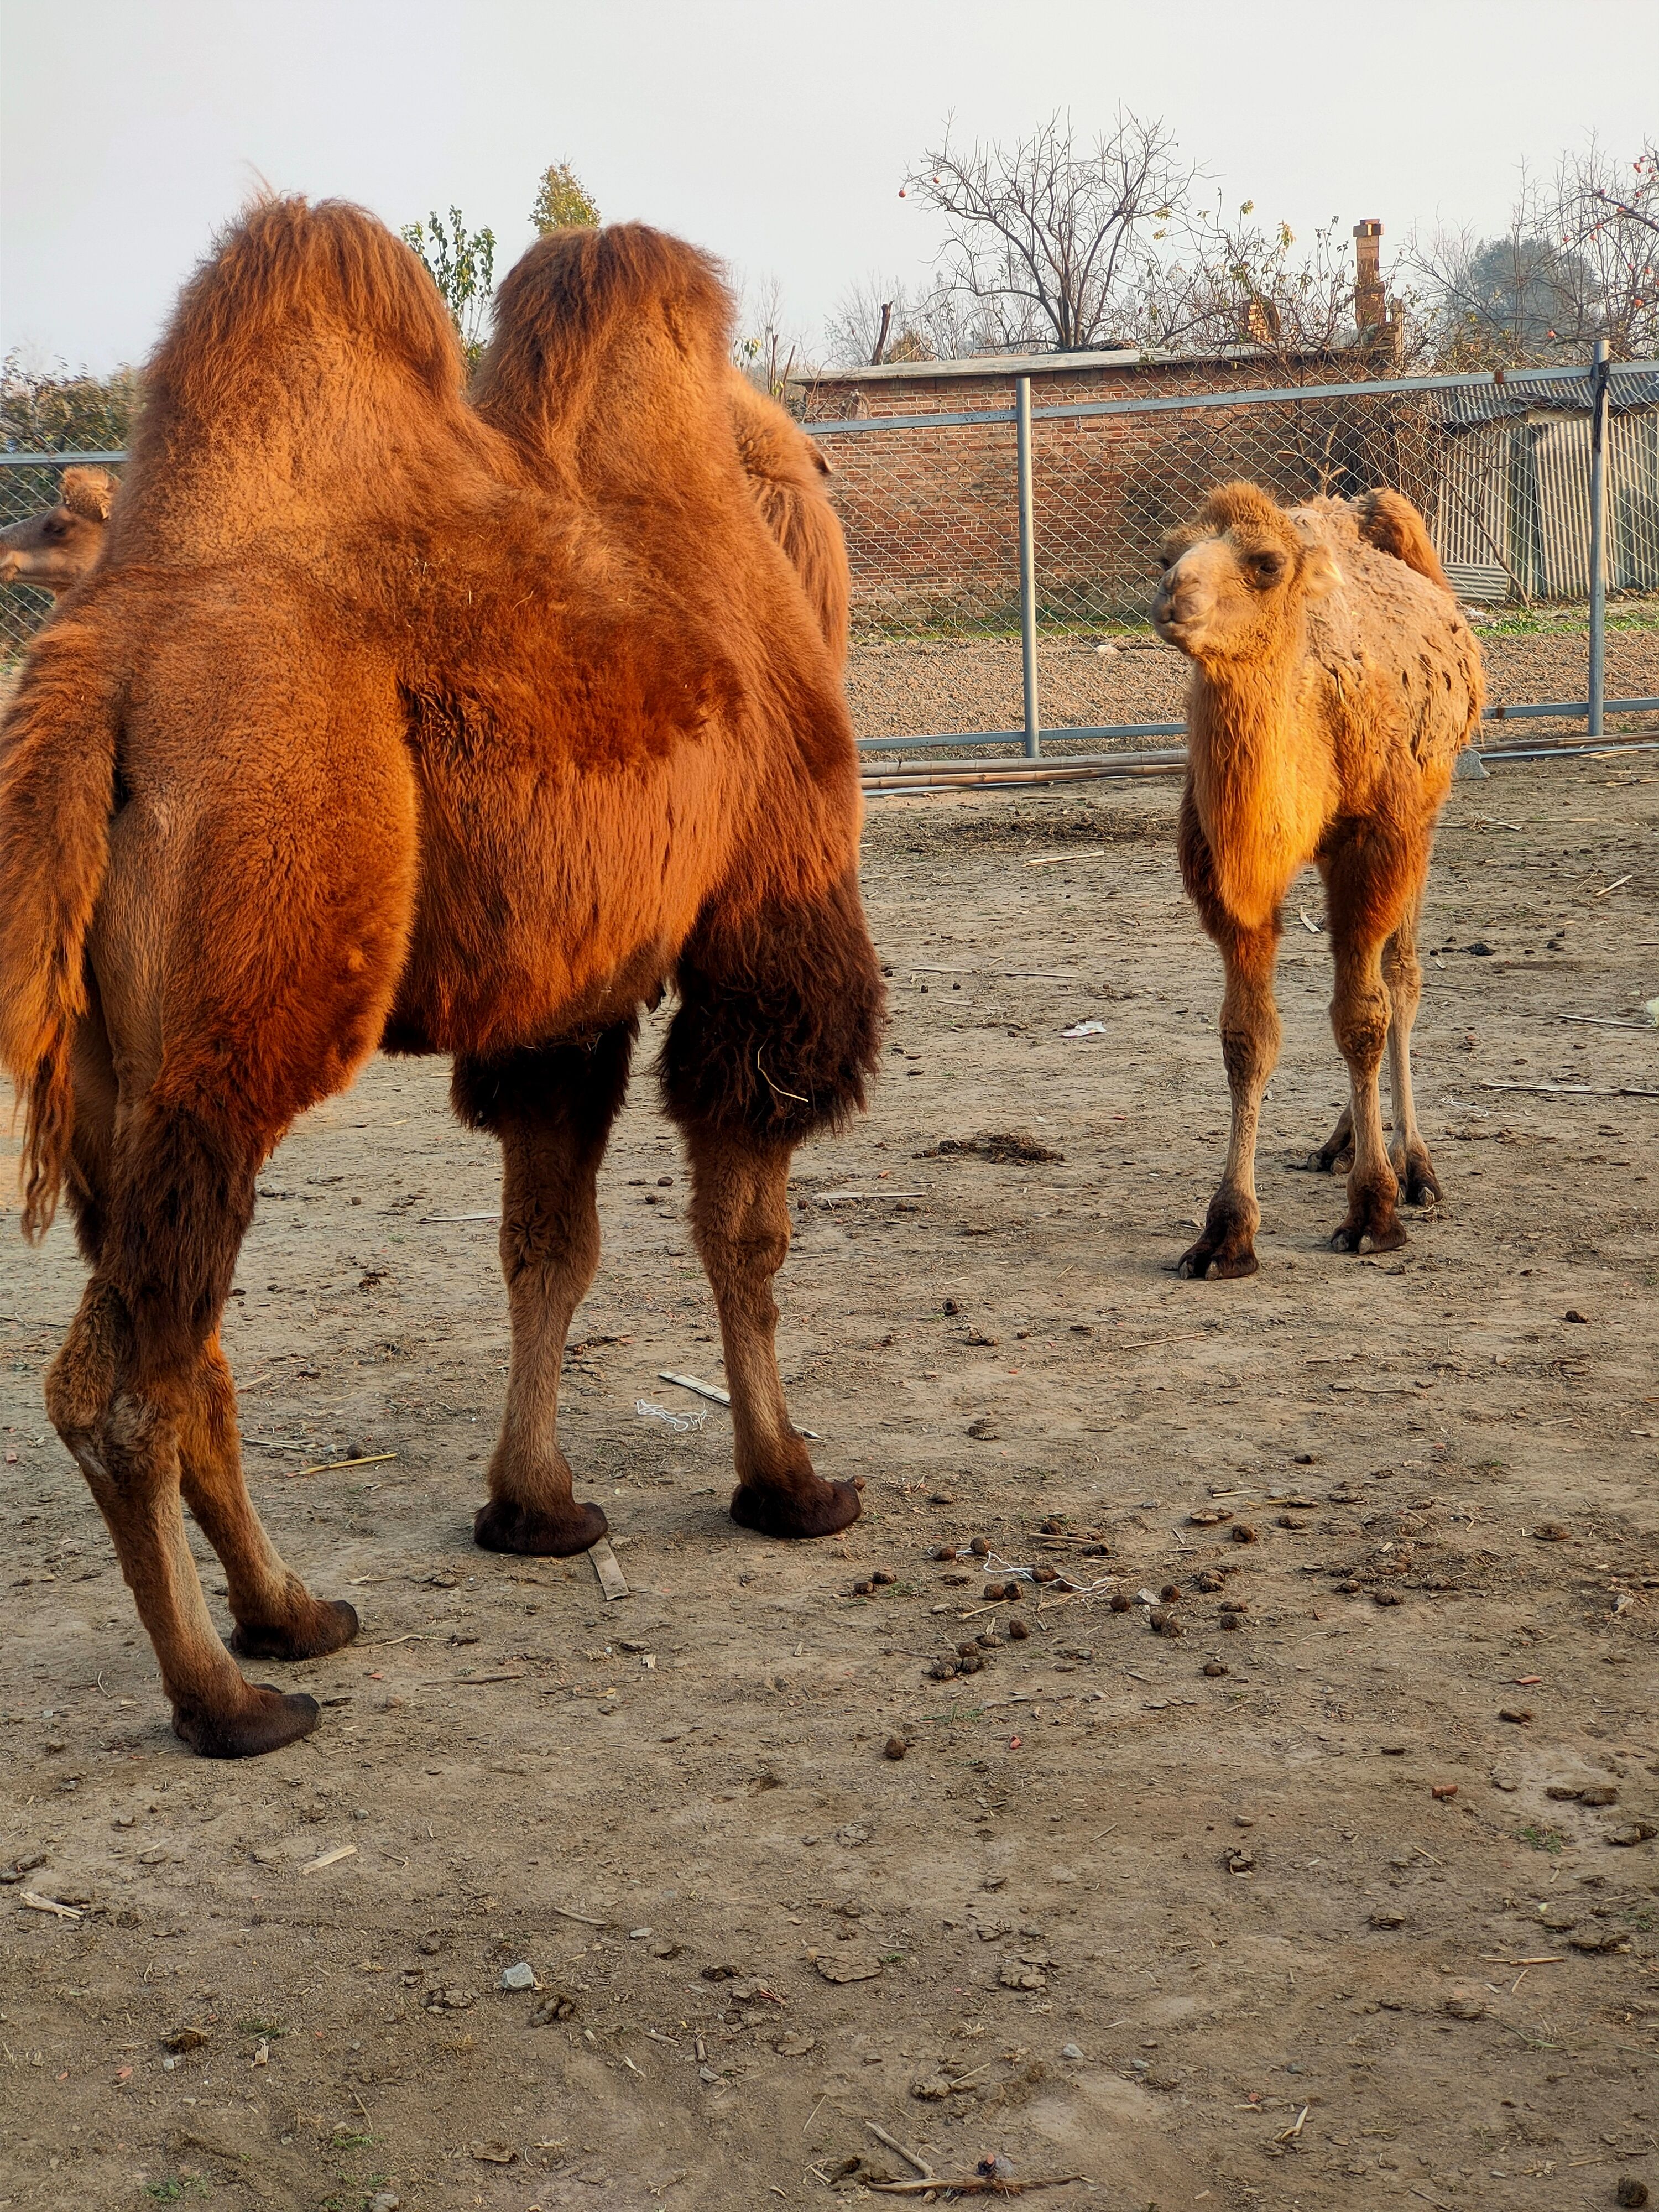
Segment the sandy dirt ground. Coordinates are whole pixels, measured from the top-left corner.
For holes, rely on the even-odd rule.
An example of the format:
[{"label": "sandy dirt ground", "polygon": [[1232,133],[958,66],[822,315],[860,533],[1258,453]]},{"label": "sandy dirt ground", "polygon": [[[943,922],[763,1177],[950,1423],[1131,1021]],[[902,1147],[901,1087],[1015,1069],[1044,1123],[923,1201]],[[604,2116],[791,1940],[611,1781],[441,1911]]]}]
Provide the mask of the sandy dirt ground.
[{"label": "sandy dirt ground", "polygon": [[[1013,728],[1023,724],[1021,656],[1018,639],[854,643],[848,684],[858,734],[862,738]],[[1066,726],[1108,726],[1182,720],[1188,663],[1147,630],[1109,641],[1051,639],[1038,641],[1039,691],[1043,726],[1059,734]],[[1584,618],[1565,612],[1500,618],[1475,614],[1486,660],[1491,704],[1581,701],[1586,696],[1588,639]],[[1607,637],[1607,695],[1610,698],[1659,696],[1659,605],[1645,600],[1611,609]],[[1582,734],[1582,726],[1563,719],[1516,726],[1535,738]],[[1106,743],[1127,747],[1148,741],[1127,738]]]},{"label": "sandy dirt ground", "polygon": [[[1340,1101],[1316,883],[1293,891],[1281,975],[1286,1049],[1263,1117],[1261,1273],[1224,1286],[1171,1275],[1219,1170],[1226,1103],[1214,1024],[1219,970],[1178,890],[1172,784],[1112,796],[878,801],[866,833],[866,893],[892,978],[894,1031],[868,1120],[799,1155],[781,1343],[793,1407],[826,1473],[866,1478],[866,1516],[842,1541],[789,1549],[730,1525],[730,1419],[659,1376],[720,1376],[713,1311],[683,1223],[681,1161],[642,1076],[601,1185],[608,1257],[575,1328],[562,1431],[582,1487],[605,1505],[631,1595],[607,1603],[591,1566],[484,1555],[468,1539],[501,1395],[507,1338],[494,1253],[495,1155],[450,1121],[441,1066],[385,1062],[297,1127],[266,1170],[228,1323],[254,1489],[289,1560],[363,1616],[355,1646],[283,1675],[324,1701],[317,1735],[262,1762],[198,1763],[169,1734],[152,1659],[82,1480],[43,1420],[40,1380],[82,1277],[68,1231],[0,1247],[7,1591],[0,1709],[0,2205],[13,2212],[182,2203],[446,2212],[878,2203],[881,2180],[949,2178],[1078,2179],[1030,2201],[1125,2211],[1607,2208],[1627,2175],[1659,2193],[1659,1042],[1640,1011],[1659,991],[1659,768],[1635,759],[1505,771],[1454,790],[1430,891],[1418,1088],[1447,1197],[1379,1261],[1331,1254],[1340,1190],[1285,1164],[1324,1135]],[[1036,1583],[998,1601],[1006,1562],[1075,1579]]]}]

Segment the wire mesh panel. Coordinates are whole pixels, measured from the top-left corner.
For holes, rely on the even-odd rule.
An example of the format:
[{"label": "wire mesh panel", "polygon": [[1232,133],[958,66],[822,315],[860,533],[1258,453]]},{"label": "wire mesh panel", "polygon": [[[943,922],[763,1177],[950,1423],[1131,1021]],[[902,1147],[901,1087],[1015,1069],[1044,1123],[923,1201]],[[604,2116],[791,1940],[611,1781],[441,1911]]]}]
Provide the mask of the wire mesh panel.
[{"label": "wire mesh panel", "polygon": [[[1160,539],[1228,480],[1252,480],[1286,506],[1391,486],[1416,504],[1462,598],[1548,633],[1534,653],[1510,647],[1506,678],[1493,672],[1492,695],[1506,714],[1562,714],[1562,702],[1586,696],[1584,670],[1571,666],[1590,591],[1590,367],[1254,390],[1262,363],[1231,363],[1210,387],[1156,367],[1121,397],[1083,398],[1072,372],[1030,384],[1035,673],[1045,745],[1071,732],[1110,747],[1165,735],[1182,718],[1185,665],[1152,637],[1146,620]],[[994,378],[977,377],[977,410],[930,415],[921,410],[805,425],[830,456],[852,566],[854,642],[848,686],[860,738],[866,744],[1020,731],[1018,552],[1020,491],[1012,408],[986,404],[1015,387],[1016,372]],[[1606,586],[1613,595],[1659,593],[1659,367],[1645,362],[1613,368],[1607,389]],[[1612,687],[1647,696],[1657,689],[1642,652],[1620,652]],[[1615,619],[1615,629],[1651,630],[1651,611],[1637,605]]]},{"label": "wire mesh panel", "polygon": [[1217,486],[1241,478],[1255,482],[1286,506],[1325,495],[1349,497],[1380,483],[1397,487],[1430,512],[1444,436],[1424,394],[1382,392],[1364,396],[1042,419],[1034,424],[1037,616],[1040,629],[1051,632],[1141,623],[1152,592],[1158,547],[1167,529],[1191,520]]},{"label": "wire mesh panel", "polygon": [[936,423],[926,416],[877,434],[823,432],[817,442],[833,469],[833,494],[846,532],[852,576],[854,631],[859,639],[1019,635],[1018,514],[1014,498],[1015,438],[1012,422]]}]

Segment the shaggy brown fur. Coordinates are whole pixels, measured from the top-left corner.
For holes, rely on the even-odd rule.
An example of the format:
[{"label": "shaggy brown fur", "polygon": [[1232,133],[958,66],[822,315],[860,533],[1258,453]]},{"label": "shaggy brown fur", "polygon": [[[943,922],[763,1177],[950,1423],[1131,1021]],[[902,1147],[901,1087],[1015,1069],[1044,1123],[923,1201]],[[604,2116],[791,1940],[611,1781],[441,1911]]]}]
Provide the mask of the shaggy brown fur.
[{"label": "shaggy brown fur", "polygon": [[151,368],[146,410],[100,569],[36,643],[0,751],[0,1054],[26,1096],[27,1226],[40,1231],[65,1179],[94,1274],[48,1383],[48,1407],[109,1522],[185,1741],[217,1756],[266,1750],[315,1725],[314,1703],[246,1684],[211,1628],[179,1516],[181,1494],[225,1561],[239,1650],[272,1657],[332,1650],[356,1629],[350,1608],[313,1601],[272,1551],[247,1499],[216,1328],[262,1162],[299,1110],[344,1085],[375,1045],[454,1055],[458,1108],[501,1136],[506,1162],[501,1243],[514,1335],[506,1420],[476,1534],[491,1547],[558,1554],[585,1548],[605,1527],[599,1508],[577,1504],[555,1430],[563,1332],[597,1262],[593,1187],[641,1001],[678,981],[664,1076],[693,1162],[692,1218],[721,1317],[738,1447],[734,1518],[781,1536],[828,1534],[857,1516],[855,1488],[817,1478],[786,1413],[771,1346],[793,1143],[860,1104],[882,1019],[882,985],[854,886],[860,811],[856,757],[836,670],[798,580],[763,529],[732,429],[726,295],[694,251],[638,225],[543,240],[507,279],[474,411],[464,402],[460,352],[433,288],[405,247],[357,209],[271,201],[240,223],[187,289]]},{"label": "shaggy brown fur", "polygon": [[[1334,1236],[1339,1249],[1391,1249],[1406,1241],[1395,1205],[1438,1195],[1439,1187],[1415,1120],[1408,1044],[1421,987],[1414,936],[1436,824],[1459,752],[1478,731],[1484,695],[1479,647],[1452,598],[1417,512],[1399,493],[1376,490],[1354,504],[1326,500],[1286,513],[1254,484],[1231,483],[1215,492],[1194,523],[1166,539],[1152,621],[1195,665],[1188,696],[1189,763],[1179,833],[1184,882],[1226,964],[1220,1030],[1234,1112],[1227,1164],[1200,1238],[1182,1258],[1183,1273],[1240,1276],[1255,1272],[1255,1148],[1260,1099],[1277,1058],[1281,1030],[1272,992],[1283,897],[1298,868],[1313,860],[1325,879],[1336,981],[1331,1019],[1351,1074],[1351,1103],[1332,1138],[1309,1163],[1329,1170],[1352,1148],[1347,1215]],[[1393,1160],[1383,1138],[1376,1079],[1386,1042],[1394,1109]]]},{"label": "shaggy brown fur", "polygon": [[850,583],[844,537],[827,488],[832,467],[817,442],[804,432],[783,407],[735,374],[732,380],[732,405],[739,453],[763,520],[800,578],[829,645],[840,660],[845,657],[849,628]]}]

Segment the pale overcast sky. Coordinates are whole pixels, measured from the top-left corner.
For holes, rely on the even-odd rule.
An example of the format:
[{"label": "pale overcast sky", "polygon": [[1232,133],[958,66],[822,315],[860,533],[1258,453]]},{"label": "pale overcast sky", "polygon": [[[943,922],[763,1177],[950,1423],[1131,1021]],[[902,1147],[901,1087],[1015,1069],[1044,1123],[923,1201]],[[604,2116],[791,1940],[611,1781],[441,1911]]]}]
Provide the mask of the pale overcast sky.
[{"label": "pale overcast sky", "polygon": [[1091,129],[1120,104],[1164,119],[1227,195],[1305,230],[1330,217],[1382,219],[1386,250],[1413,224],[1501,225],[1523,161],[1541,167],[1591,132],[1628,155],[1659,120],[1659,7],[1651,0],[1610,0],[1584,15],[1554,0],[1404,0],[1359,9],[1319,0],[843,0],[810,7],[777,0],[0,0],[0,347],[100,368],[144,356],[182,277],[254,185],[361,200],[394,226],[452,204],[497,233],[501,272],[530,240],[527,212],[543,167],[568,158],[609,218],[641,217],[692,238],[752,281],[778,277],[788,319],[813,335],[846,285],[874,272],[922,280],[939,239],[927,211],[897,196],[903,176],[953,109],[964,132],[1012,137],[1060,105]]}]

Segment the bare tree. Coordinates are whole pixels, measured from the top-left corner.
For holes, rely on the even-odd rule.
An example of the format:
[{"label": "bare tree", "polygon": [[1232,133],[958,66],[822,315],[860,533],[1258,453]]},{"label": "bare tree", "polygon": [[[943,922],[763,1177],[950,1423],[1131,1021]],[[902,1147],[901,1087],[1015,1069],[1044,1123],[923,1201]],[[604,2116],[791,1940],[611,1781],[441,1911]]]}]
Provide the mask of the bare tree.
[{"label": "bare tree", "polygon": [[1143,264],[1141,288],[1133,302],[1133,334],[1148,349],[1207,353],[1238,344],[1253,345],[1273,356],[1281,382],[1327,374],[1329,356],[1365,340],[1395,362],[1420,349],[1413,296],[1389,284],[1382,300],[1382,320],[1367,331],[1358,326],[1353,250],[1341,218],[1334,217],[1303,241],[1287,222],[1263,224],[1249,199],[1230,216],[1218,201],[1212,208],[1188,209],[1173,230],[1173,242],[1158,258]]},{"label": "bare tree", "polygon": [[1115,338],[1153,242],[1186,198],[1194,173],[1178,161],[1175,143],[1162,125],[1121,110],[1111,130],[1089,143],[1079,143],[1069,114],[1057,110],[1043,125],[1012,145],[955,143],[948,122],[942,143],[907,180],[906,191],[945,216],[950,233],[940,258],[941,291],[957,301],[964,323],[983,329],[1001,349],[1089,349]]},{"label": "bare tree", "polygon": [[741,285],[738,332],[732,345],[732,364],[758,388],[781,401],[788,398],[790,380],[795,364],[806,350],[800,332],[786,325],[781,283],[775,275],[751,283],[746,281]]},{"label": "bare tree", "polygon": [[913,288],[896,278],[870,277],[848,289],[825,322],[826,360],[834,367],[876,365],[878,349],[882,363],[897,363],[953,359],[999,349],[997,328],[968,302],[945,289]]},{"label": "bare tree", "polygon": [[1440,233],[1417,258],[1434,307],[1437,358],[1448,368],[1501,367],[1581,359],[1596,337],[1606,337],[1615,357],[1635,358],[1659,346],[1659,162],[1650,147],[1626,168],[1592,140],[1583,150],[1565,154],[1547,179],[1523,174],[1504,234]]},{"label": "bare tree", "polygon": [[1564,244],[1585,264],[1600,326],[1593,334],[1606,337],[1613,356],[1629,359],[1651,355],[1659,345],[1659,146],[1650,140],[1626,167],[1592,140],[1583,152],[1565,156],[1558,169],[1555,194]]}]

